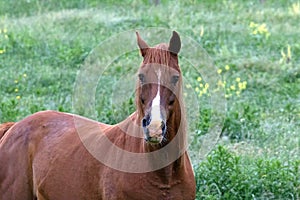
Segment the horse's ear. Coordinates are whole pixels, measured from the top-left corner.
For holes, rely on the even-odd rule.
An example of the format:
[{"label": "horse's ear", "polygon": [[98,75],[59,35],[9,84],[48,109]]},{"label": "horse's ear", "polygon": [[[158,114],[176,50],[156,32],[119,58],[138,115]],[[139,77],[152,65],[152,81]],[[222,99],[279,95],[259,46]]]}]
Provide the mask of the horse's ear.
[{"label": "horse's ear", "polygon": [[141,38],[138,32],[136,32],[137,38],[137,43],[138,45],[142,56],[144,57],[148,48],[149,48],[148,44]]},{"label": "horse's ear", "polygon": [[173,33],[169,43],[169,51],[173,54],[177,55],[179,53],[181,46],[181,42],[179,34],[175,31],[173,31]]}]

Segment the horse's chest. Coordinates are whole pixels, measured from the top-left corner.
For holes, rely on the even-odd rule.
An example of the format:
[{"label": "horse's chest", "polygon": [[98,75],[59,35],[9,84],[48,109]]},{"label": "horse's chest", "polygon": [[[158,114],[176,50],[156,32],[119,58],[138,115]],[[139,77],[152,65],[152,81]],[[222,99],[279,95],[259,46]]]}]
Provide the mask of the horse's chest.
[{"label": "horse's chest", "polygon": [[[187,200],[192,198],[186,198],[186,194],[182,193],[182,189],[180,184],[175,186],[171,186],[161,185],[161,187],[156,187],[149,185],[145,185],[141,187],[133,189],[135,190],[129,189],[131,190],[125,190],[126,195],[127,199],[138,199],[140,200],[144,199],[151,200]],[[189,193],[189,190],[185,192]]]},{"label": "horse's chest", "polygon": [[169,184],[164,184],[159,182],[155,180],[151,180],[149,177],[140,175],[130,175],[130,177],[125,176],[121,179],[120,177],[115,180],[116,181],[113,185],[117,184],[119,187],[115,188],[110,185],[106,184],[107,189],[111,192],[113,191],[117,193],[118,199],[139,200],[190,200],[194,199],[192,194],[193,194],[192,187],[190,190],[182,181],[178,180],[173,181]]}]

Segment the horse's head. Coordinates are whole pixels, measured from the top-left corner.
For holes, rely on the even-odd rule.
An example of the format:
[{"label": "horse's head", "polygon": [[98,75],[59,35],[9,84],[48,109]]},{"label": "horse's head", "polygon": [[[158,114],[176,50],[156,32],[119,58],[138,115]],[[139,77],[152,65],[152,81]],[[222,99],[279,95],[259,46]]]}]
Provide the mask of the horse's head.
[{"label": "horse's head", "polygon": [[137,41],[141,54],[143,57],[143,61],[138,72],[138,77],[136,97],[136,101],[140,122],[143,128],[145,140],[150,143],[160,143],[167,142],[173,138],[175,133],[171,134],[171,132],[176,132],[180,123],[181,111],[180,106],[181,86],[182,78],[180,69],[178,63],[178,52],[180,51],[181,43],[179,35],[174,31],[169,43],[170,44],[160,44],[154,47],[149,47],[145,41],[141,39],[140,35],[137,32]]}]

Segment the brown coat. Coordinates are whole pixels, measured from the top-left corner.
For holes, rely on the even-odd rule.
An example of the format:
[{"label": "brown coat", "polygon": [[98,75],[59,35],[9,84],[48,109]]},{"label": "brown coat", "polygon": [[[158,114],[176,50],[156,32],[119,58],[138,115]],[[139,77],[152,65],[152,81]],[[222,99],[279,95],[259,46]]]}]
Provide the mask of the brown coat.
[{"label": "brown coat", "polygon": [[[0,200],[22,200],[38,198],[39,199],[63,200],[70,199],[86,199],[90,200],[95,199],[111,200],[116,199],[140,200],[145,199],[162,200],[166,199],[179,200],[191,200],[195,198],[195,182],[193,172],[186,152],[181,158],[183,165],[175,162],[164,168],[153,172],[143,173],[129,173],[118,171],[104,165],[92,156],[83,145],[76,131],[74,119],[80,124],[80,128],[85,128],[91,130],[98,127],[104,130],[111,140],[119,146],[127,146],[123,144],[133,144],[127,149],[130,151],[137,151],[144,146],[144,140],[129,136],[120,132],[118,126],[109,126],[77,116],[53,111],[43,111],[30,116],[19,122],[8,131],[7,136],[0,144]],[[96,136],[94,131],[87,131],[85,135]],[[121,123],[131,122],[130,117]]]}]

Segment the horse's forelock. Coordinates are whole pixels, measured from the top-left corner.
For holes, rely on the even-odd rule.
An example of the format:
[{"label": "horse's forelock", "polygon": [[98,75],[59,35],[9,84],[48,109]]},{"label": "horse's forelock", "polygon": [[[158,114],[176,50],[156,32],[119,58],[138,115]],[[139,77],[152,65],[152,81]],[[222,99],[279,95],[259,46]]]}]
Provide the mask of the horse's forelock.
[{"label": "horse's forelock", "polygon": [[147,53],[145,54],[143,62],[141,67],[145,66],[143,65],[154,64],[159,64],[163,65],[168,66],[180,72],[180,69],[178,63],[178,58],[167,49],[169,48],[168,44],[162,43],[163,44],[159,44],[154,47],[148,49]]}]

